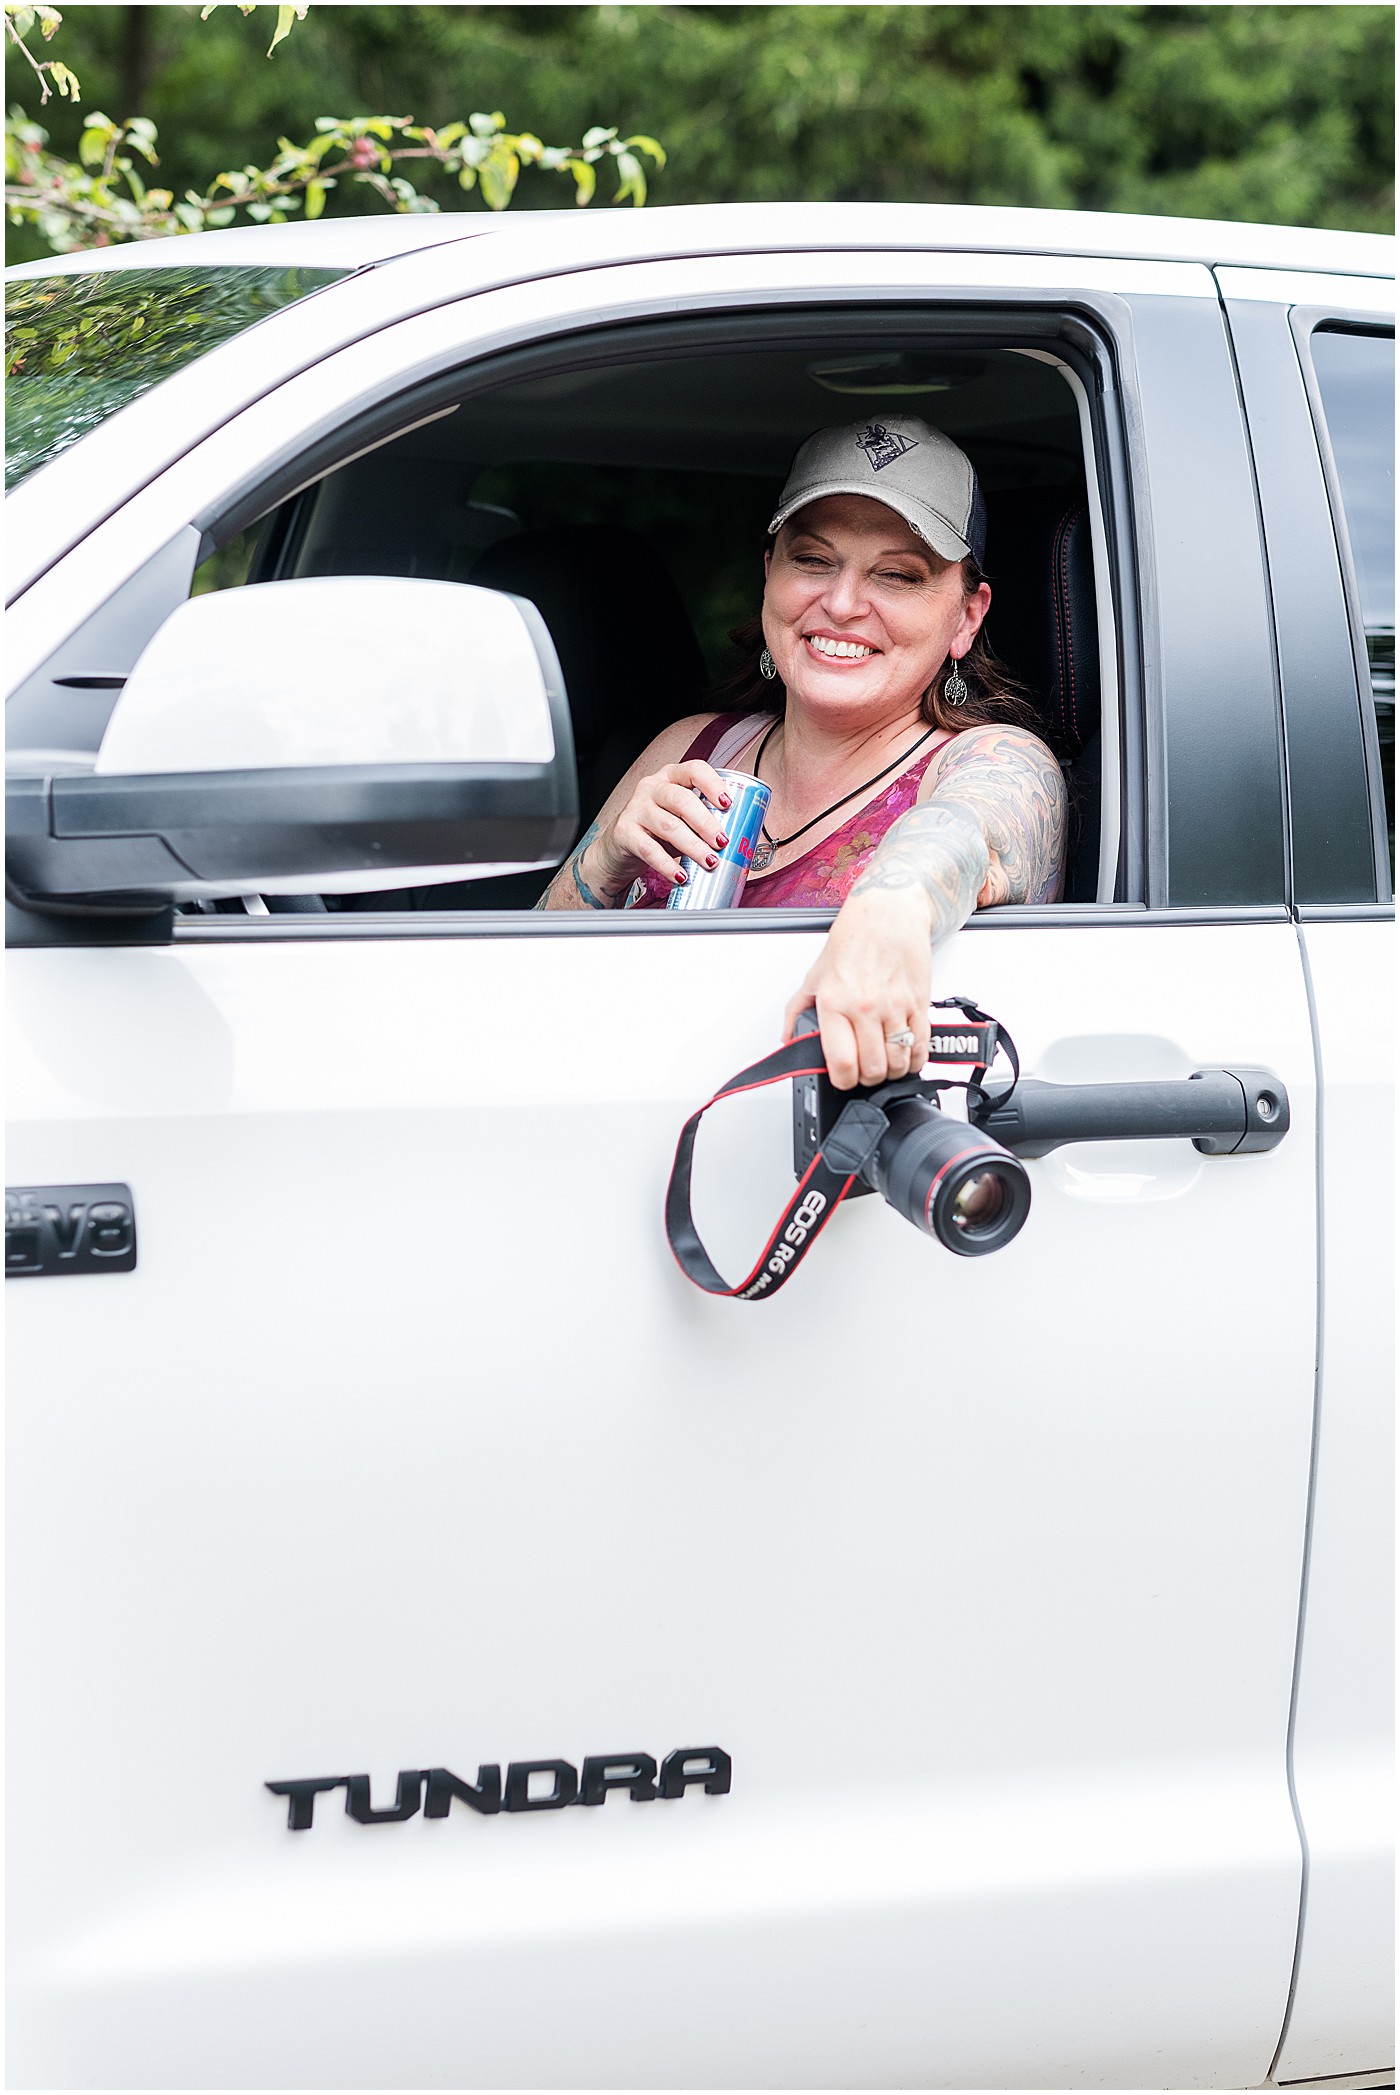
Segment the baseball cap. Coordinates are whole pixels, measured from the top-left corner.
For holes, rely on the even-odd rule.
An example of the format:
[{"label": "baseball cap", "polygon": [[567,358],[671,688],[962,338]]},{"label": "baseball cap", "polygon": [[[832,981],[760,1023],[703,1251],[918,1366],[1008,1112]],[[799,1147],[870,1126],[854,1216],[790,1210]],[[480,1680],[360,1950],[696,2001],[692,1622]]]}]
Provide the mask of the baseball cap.
[{"label": "baseball cap", "polygon": [[835,493],[866,495],[890,507],[946,560],[960,560],[970,554],[981,564],[985,553],[985,506],[974,468],[964,452],[945,434],[917,417],[900,417],[821,429],[805,440],[794,459],[769,529],[772,534],[802,506]]}]

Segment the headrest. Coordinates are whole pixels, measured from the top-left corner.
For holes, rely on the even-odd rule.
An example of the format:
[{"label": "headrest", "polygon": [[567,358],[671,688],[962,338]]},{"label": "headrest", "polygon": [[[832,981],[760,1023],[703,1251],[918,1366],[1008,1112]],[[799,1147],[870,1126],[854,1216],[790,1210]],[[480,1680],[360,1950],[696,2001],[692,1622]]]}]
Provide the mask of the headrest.
[{"label": "headrest", "polygon": [[1100,690],[1097,613],[1087,504],[1060,491],[1039,489],[990,495],[986,571],[994,599],[985,625],[989,644],[1025,684],[1044,722],[1047,740],[1058,753],[1074,760],[1099,728]]},{"label": "headrest", "polygon": [[580,767],[585,767],[604,739],[621,730],[641,746],[665,725],[697,708],[709,683],[705,663],[678,588],[660,557],[642,535],[620,528],[590,527],[528,531],[488,547],[471,569],[470,582],[525,597],[539,608],[557,649],[570,703]]}]

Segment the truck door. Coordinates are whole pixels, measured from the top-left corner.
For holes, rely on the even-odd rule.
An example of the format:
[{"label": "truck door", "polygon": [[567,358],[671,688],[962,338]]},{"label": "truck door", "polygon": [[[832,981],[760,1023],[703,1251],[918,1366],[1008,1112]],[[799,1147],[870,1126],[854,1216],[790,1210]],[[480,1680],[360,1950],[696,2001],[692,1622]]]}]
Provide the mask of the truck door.
[{"label": "truck door", "polygon": [[[11,2073],[31,2085],[1249,2085],[1264,2077],[1284,2022],[1301,1874],[1285,1759],[1308,1485],[1317,1307],[1314,1059],[1303,972],[1286,902],[1279,724],[1254,491],[1221,314],[1207,272],[1177,267],[1112,291],[1123,450],[1100,461],[1105,515],[1142,521],[1114,591],[1121,869],[1102,900],[977,918],[935,954],[935,994],[967,993],[1010,1026],[1029,1076],[1088,1083],[1265,1064],[1288,1089],[1292,1130],[1269,1155],[1210,1159],[1180,1140],[1063,1149],[1035,1163],[1029,1224],[994,1258],[954,1259],[873,1198],[847,1203],[782,1296],[749,1306],[696,1293],[668,1255],[660,1206],[681,1121],[727,1077],[776,1043],[783,1002],[819,950],[824,922],[772,912],[731,920],[413,915],[183,919],[166,947],[47,946],[11,955],[12,1183],[128,1183],[140,1238],[136,1270],[11,1288],[11,1687]],[[771,1091],[708,1121],[696,1170],[701,1223],[727,1271],[760,1244],[790,1182],[788,1101]],[[877,268],[936,300],[958,259],[881,257]],[[812,257],[762,257],[764,282],[810,300]],[[1207,586],[1200,515],[1233,556],[1229,593]],[[576,320],[612,295],[598,271],[554,293]],[[666,264],[647,294],[663,305],[685,273]]]},{"label": "truck door", "polygon": [[1315,1014],[1322,1085],[1323,1321],[1319,1379],[1316,1473],[1297,1702],[1291,1740],[1292,1776],[1307,1844],[1307,1876],[1295,1982],[1274,2076],[1281,2081],[1393,2069],[1393,1448],[1393,987],[1394,653],[1393,283],[1237,269],[1219,272],[1251,427],[1273,586],[1288,739],[1294,891]]}]

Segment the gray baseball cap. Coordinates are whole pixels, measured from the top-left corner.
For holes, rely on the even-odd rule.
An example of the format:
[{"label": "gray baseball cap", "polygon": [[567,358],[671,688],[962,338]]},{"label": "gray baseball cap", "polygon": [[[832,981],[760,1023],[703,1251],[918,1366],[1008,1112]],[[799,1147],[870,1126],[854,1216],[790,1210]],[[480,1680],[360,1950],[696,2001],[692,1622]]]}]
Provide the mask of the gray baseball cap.
[{"label": "gray baseball cap", "polygon": [[836,493],[866,495],[890,507],[946,560],[960,560],[970,554],[981,564],[985,553],[986,511],[975,471],[965,453],[942,432],[917,417],[900,417],[820,429],[798,448],[769,530],[774,534],[801,506]]}]

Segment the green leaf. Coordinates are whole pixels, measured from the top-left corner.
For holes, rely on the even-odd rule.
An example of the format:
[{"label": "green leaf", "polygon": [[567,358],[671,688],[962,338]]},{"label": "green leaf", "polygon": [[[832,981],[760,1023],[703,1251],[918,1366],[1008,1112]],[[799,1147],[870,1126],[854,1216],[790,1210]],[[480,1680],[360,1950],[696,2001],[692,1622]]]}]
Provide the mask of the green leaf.
[{"label": "green leaf", "polygon": [[519,161],[513,153],[493,156],[482,164],[479,172],[483,199],[491,210],[496,211],[505,209],[509,203],[519,173]]},{"label": "green leaf", "polygon": [[80,84],[76,75],[59,60],[47,62],[51,78],[60,95],[65,95],[75,103],[80,100]]},{"label": "green leaf", "polygon": [[319,180],[313,180],[307,184],[305,195],[305,213],[308,220],[318,219],[324,209],[327,191],[326,184]]},{"label": "green leaf", "polygon": [[476,170],[468,164],[462,167],[458,176],[459,186],[464,191],[469,191],[476,185],[477,177]]},{"label": "green leaf", "polygon": [[105,157],[107,147],[115,128],[109,124],[99,127],[99,122],[90,122],[81,134],[78,147],[80,163],[88,167],[96,167],[101,165]]},{"label": "green leaf", "polygon": [[62,24],[62,15],[58,10],[49,6],[38,6],[34,11],[38,18],[44,42],[50,41]]},{"label": "green leaf", "polygon": [[630,196],[636,205],[644,205],[647,191],[646,178],[640,161],[630,152],[624,149],[616,154],[616,163],[619,176],[619,185],[614,200],[619,202]]},{"label": "green leaf", "polygon": [[596,191],[596,175],[593,165],[579,157],[572,157],[565,163],[574,177],[576,188],[576,206],[587,206]]},{"label": "green leaf", "polygon": [[307,9],[305,5],[279,5],[277,25],[266,55],[270,57],[279,44],[290,32],[296,21],[305,19]]},{"label": "green leaf", "polygon": [[666,164],[666,155],[663,149],[655,139],[643,134],[634,134],[625,140],[625,145],[646,151],[653,159],[657,168],[663,168]]},{"label": "green leaf", "polygon": [[595,126],[584,134],[581,142],[585,149],[599,148],[615,138],[617,134],[617,127],[608,128]]}]

